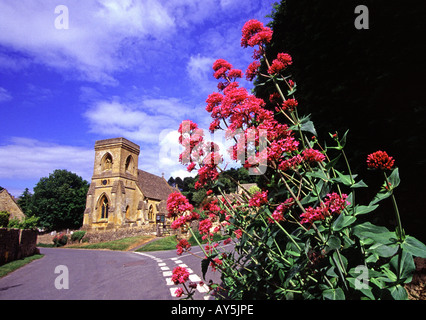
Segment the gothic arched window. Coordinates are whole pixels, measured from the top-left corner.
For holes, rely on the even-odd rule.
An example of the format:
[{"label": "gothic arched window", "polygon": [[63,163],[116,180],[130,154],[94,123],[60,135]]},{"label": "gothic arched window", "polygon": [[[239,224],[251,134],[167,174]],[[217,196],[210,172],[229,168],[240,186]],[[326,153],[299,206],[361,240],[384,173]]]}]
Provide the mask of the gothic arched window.
[{"label": "gothic arched window", "polygon": [[129,155],[126,160],[125,165],[125,171],[130,172],[128,173],[133,173],[134,163],[133,164],[133,159],[131,155]]},{"label": "gothic arched window", "polygon": [[112,154],[108,153],[103,157],[101,164],[102,166],[102,170],[108,170],[112,169],[113,160],[111,155]]},{"label": "gothic arched window", "polygon": [[107,197],[105,195],[101,198],[99,207],[100,215],[100,219],[108,219],[109,204],[108,201]]}]

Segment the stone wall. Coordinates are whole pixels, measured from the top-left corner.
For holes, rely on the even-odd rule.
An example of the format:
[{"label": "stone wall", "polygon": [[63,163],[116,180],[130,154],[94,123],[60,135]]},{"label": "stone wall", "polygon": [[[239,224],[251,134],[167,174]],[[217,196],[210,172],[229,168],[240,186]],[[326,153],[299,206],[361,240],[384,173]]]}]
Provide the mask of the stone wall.
[{"label": "stone wall", "polygon": [[156,224],[150,224],[142,226],[131,228],[132,227],[124,228],[118,228],[113,230],[97,231],[88,231],[83,238],[83,241],[86,241],[90,243],[95,243],[99,242],[116,240],[128,237],[143,235],[155,235],[156,229]]},{"label": "stone wall", "polygon": [[34,230],[26,230],[14,229],[0,228],[0,265],[38,253],[40,252],[36,247],[37,241],[37,237],[38,231]]}]

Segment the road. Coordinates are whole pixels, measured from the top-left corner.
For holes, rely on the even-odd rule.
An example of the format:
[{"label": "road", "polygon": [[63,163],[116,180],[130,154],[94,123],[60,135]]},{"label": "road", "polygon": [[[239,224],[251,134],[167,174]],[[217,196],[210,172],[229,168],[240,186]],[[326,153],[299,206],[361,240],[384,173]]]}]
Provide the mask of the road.
[{"label": "road", "polygon": [[[173,296],[177,287],[170,281],[172,269],[179,265],[187,267],[190,272],[190,281],[197,282],[201,280],[201,260],[188,254],[177,256],[175,250],[144,253],[98,250],[49,248],[40,248],[41,253],[45,255],[43,258],[36,260],[25,266],[0,279],[0,300],[141,300],[163,300],[178,299]],[[198,300],[213,298],[206,294],[207,287],[198,286],[194,298]],[[220,276],[218,272],[209,271],[206,276],[207,280],[212,279],[217,282]]]}]

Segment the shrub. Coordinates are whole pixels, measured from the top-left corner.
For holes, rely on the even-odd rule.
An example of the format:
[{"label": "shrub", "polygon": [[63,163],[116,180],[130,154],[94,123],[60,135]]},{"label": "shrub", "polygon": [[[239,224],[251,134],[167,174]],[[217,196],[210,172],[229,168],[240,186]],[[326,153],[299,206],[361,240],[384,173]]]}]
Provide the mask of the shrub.
[{"label": "shrub", "polygon": [[61,234],[56,234],[53,239],[53,242],[56,247],[58,247],[66,245],[68,240],[68,236],[65,234],[63,233],[59,233]]},{"label": "shrub", "polygon": [[80,231],[75,231],[71,236],[71,240],[74,242],[81,242],[82,239],[86,233],[86,231],[82,230],[78,230]]},{"label": "shrub", "polygon": [[[218,86],[219,91],[208,96],[206,110],[211,113],[213,120],[209,128],[211,132],[225,128],[227,137],[234,139],[235,145],[230,149],[232,159],[239,161],[253,174],[264,174],[268,182],[262,191],[239,197],[231,197],[222,193],[217,181],[223,171],[220,165],[223,161],[218,146],[203,139],[203,132],[193,121],[183,121],[179,128],[179,141],[185,149],[179,159],[193,171],[198,165],[198,180],[195,185],[196,189],[219,189],[219,194],[206,193],[208,200],[200,214],[194,214],[192,208],[178,206],[176,201],[169,201],[168,209],[176,220],[172,226],[180,227],[198,217],[204,217],[199,226],[199,232],[209,245],[203,246],[195,235],[194,239],[204,252],[201,266],[204,277],[209,267],[222,273],[221,291],[230,299],[408,299],[404,284],[410,282],[415,269],[413,256],[426,258],[426,246],[414,237],[405,234],[394,192],[400,183],[399,171],[393,158],[383,151],[374,152],[366,157],[366,166],[382,174],[385,183],[370,202],[361,204],[356,196],[357,189],[369,187],[352,170],[345,153],[348,131],[343,134],[332,133],[325,146],[318,141],[315,127],[309,116],[299,116],[299,106],[295,98],[296,82],[284,73],[293,62],[290,55],[281,52],[270,64],[263,46],[271,40],[272,31],[257,20],[250,20],[243,27],[242,46],[258,46],[253,56],[267,65],[267,72],[260,74],[258,60],[251,64],[245,73],[250,81],[255,76],[263,76],[275,86],[275,91],[267,102],[252,95],[236,81],[243,73],[221,58],[213,64],[214,76],[223,80]],[[372,213],[382,202],[390,200],[393,205],[396,224],[394,231],[370,222]],[[214,241],[213,237],[218,231],[232,235],[221,243]],[[184,286],[185,290],[178,291],[180,296],[192,297],[195,288]],[[187,243],[178,247],[178,252],[191,251]],[[232,249],[222,246],[232,241],[236,244]],[[275,109],[275,113],[264,108],[267,103]],[[218,290],[218,284],[209,286]],[[187,203],[183,197],[179,203]]]},{"label": "shrub", "polygon": [[9,220],[10,214],[9,212],[5,211],[0,211],[0,227],[8,227]]}]

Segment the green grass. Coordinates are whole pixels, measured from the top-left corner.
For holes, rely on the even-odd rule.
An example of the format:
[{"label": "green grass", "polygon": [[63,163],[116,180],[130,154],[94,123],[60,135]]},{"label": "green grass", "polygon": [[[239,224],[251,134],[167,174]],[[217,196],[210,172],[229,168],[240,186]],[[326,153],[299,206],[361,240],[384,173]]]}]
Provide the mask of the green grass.
[{"label": "green grass", "polygon": [[135,251],[139,252],[160,251],[167,250],[171,250],[176,249],[177,242],[176,237],[176,236],[167,236],[169,237],[161,238],[159,239],[149,243],[140,248]]},{"label": "green grass", "polygon": [[37,259],[41,259],[44,255],[40,254],[39,254],[34,255],[23,259],[13,261],[0,266],[0,278],[12,272]]},{"label": "green grass", "polygon": [[130,249],[136,246],[140,243],[150,240],[153,236],[135,236],[133,237],[129,237],[111,241],[97,243],[87,244],[75,244],[67,246],[67,248],[73,248],[94,249],[105,249],[112,250],[125,251]]}]

